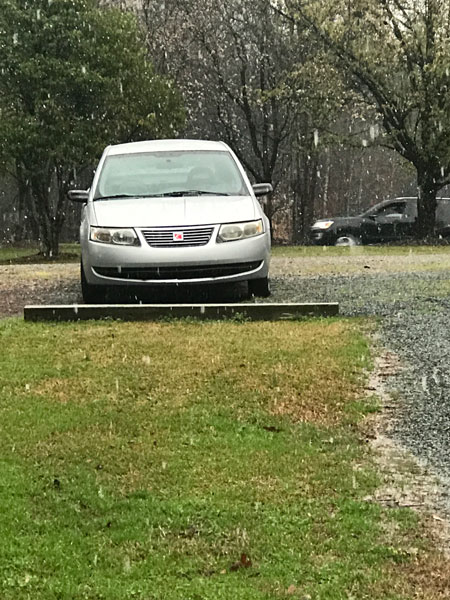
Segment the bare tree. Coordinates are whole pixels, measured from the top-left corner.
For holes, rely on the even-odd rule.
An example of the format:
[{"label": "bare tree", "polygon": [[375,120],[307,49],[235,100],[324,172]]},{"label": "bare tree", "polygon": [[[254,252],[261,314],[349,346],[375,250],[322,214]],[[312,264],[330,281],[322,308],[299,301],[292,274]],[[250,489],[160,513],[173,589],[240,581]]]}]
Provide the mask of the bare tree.
[{"label": "bare tree", "polygon": [[386,135],[385,144],[396,151],[415,167],[419,200],[417,235],[422,237],[433,234],[435,222],[436,192],[450,182],[450,102],[448,92],[450,84],[450,25],[449,20],[450,2],[446,0],[425,0],[418,2],[411,0],[356,0],[352,1],[310,0],[292,0],[286,9],[272,6],[278,14],[283,14],[292,22],[309,27],[333,54],[339,67],[345,72],[352,88],[369,104],[375,108]]},{"label": "bare tree", "polygon": [[163,5],[157,0],[144,0],[143,7],[148,33],[148,43],[155,63],[177,81],[183,92],[189,115],[187,135],[220,138],[230,145],[255,181],[271,181],[277,192],[267,201],[266,212],[271,220],[293,200],[292,207],[297,217],[297,241],[303,240],[311,218],[317,169],[313,165],[317,151],[314,142],[315,131],[322,131],[329,122],[331,112],[324,111],[322,94],[315,94],[314,88],[322,90],[331,77],[322,76],[325,62],[317,60],[320,49],[307,30],[288,23],[272,10],[267,0],[230,0],[226,3],[216,0],[205,3],[198,0],[190,0],[180,3],[175,0],[166,0]]}]

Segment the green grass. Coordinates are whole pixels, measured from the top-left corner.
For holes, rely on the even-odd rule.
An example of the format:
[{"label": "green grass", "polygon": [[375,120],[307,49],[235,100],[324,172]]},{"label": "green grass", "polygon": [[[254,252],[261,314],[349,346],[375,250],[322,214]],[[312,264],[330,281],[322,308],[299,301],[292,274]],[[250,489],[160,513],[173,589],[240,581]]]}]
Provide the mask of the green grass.
[{"label": "green grass", "polygon": [[74,262],[79,260],[80,252],[80,246],[76,243],[60,244],[60,255],[57,259],[44,257],[39,252],[39,248],[35,245],[30,245],[25,247],[21,246],[8,245],[1,247],[0,245],[0,264],[29,264],[47,262]]},{"label": "green grass", "polygon": [[13,261],[36,254],[39,250],[35,247],[29,247],[29,248],[10,246],[6,246],[4,247],[0,247],[0,262],[5,263],[9,261]]},{"label": "green grass", "polygon": [[[413,562],[408,551],[416,532],[415,518],[410,512],[387,510],[365,500],[378,484],[356,423],[375,406],[361,399],[362,372],[370,363],[367,345],[358,324],[340,320],[320,320],[291,323],[142,323],[26,324],[17,320],[0,321],[0,537],[0,599],[134,599],[183,600],[305,598],[328,600],[375,598],[392,600],[409,597],[406,568]],[[385,534],[388,528],[397,532],[394,540]]]},{"label": "green grass", "polygon": [[[450,253],[450,245],[440,246],[364,246],[349,248],[345,247],[311,246],[273,246],[272,255],[276,257],[293,257],[352,256],[391,256],[413,254],[421,254]],[[44,258],[40,253],[37,246],[20,247],[7,245],[0,248],[0,264],[9,264],[36,263],[56,260]],[[60,244],[60,252],[61,256],[56,259],[57,262],[75,262],[79,260],[80,252],[80,245],[76,243]]]},{"label": "green grass", "polygon": [[367,246],[345,247],[323,246],[276,246],[272,247],[272,252],[273,256],[286,257],[345,256],[398,256],[413,254],[421,254],[450,253],[450,245],[437,246]]}]

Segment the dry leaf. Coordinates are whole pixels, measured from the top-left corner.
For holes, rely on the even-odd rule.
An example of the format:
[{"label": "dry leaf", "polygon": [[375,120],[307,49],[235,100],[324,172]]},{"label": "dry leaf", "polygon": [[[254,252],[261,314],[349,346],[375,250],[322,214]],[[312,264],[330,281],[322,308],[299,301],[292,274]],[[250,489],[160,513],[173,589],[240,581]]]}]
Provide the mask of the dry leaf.
[{"label": "dry leaf", "polygon": [[288,588],[286,592],[289,595],[293,595],[296,591],[297,589],[295,585],[293,584],[291,584]]}]

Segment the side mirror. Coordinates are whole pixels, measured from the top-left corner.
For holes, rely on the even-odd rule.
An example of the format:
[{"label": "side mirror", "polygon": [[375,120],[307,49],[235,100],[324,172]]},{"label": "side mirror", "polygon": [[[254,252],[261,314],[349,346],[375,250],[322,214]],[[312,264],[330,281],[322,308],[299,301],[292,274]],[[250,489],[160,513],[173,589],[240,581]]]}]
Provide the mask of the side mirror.
[{"label": "side mirror", "polygon": [[264,196],[269,194],[273,192],[273,186],[269,183],[258,183],[253,185],[252,184],[252,188],[256,197]]},{"label": "side mirror", "polygon": [[70,190],[67,194],[68,197],[71,201],[79,203],[86,203],[88,199],[89,193],[87,190]]}]

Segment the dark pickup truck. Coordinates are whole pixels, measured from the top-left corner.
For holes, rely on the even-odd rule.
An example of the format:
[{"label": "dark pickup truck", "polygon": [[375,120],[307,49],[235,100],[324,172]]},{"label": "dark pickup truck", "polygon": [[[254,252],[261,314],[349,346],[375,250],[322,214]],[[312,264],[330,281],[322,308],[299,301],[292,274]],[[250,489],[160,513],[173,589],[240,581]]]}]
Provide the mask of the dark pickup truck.
[{"label": "dark pickup truck", "polygon": [[[417,216],[417,197],[402,197],[384,201],[370,208],[360,215],[353,217],[340,217],[318,220],[311,226],[311,236],[314,244],[322,245],[351,246],[355,245],[388,242],[401,240],[413,237],[415,223]],[[436,235],[444,237],[450,236],[450,198],[438,198],[436,213]]]}]

